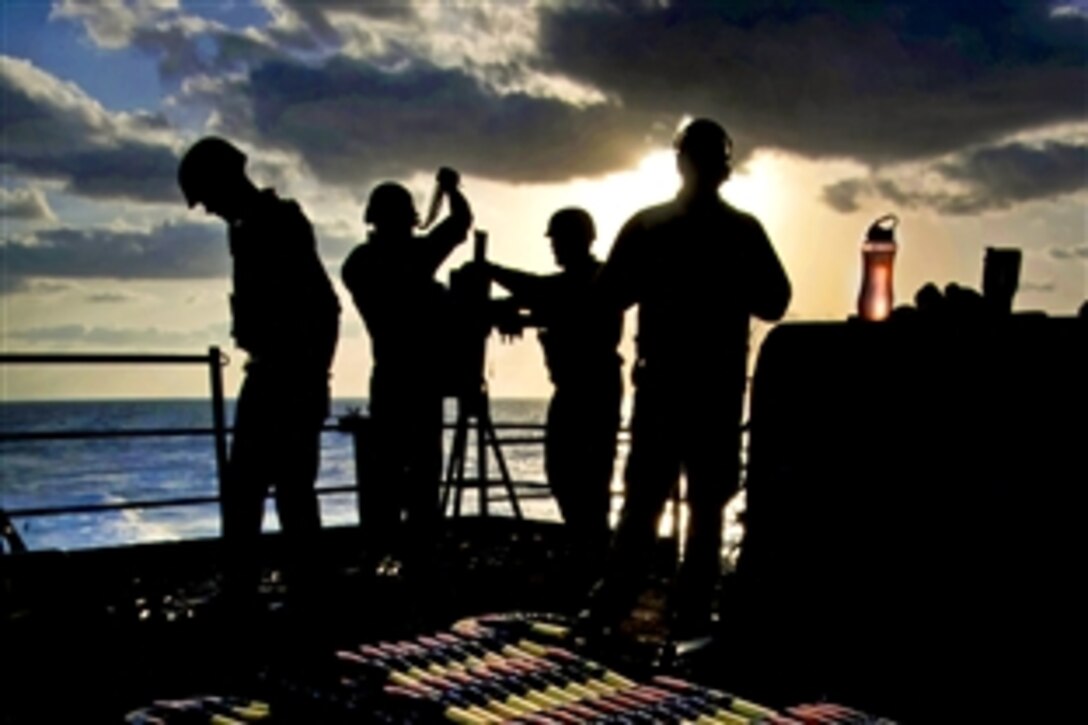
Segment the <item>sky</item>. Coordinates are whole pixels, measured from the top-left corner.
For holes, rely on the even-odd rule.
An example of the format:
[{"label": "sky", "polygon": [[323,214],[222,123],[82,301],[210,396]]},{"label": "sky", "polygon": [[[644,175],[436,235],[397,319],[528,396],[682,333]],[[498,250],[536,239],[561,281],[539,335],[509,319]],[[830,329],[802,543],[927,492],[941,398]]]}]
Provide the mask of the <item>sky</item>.
[{"label": "sky", "polygon": [[[1088,294],[1088,2],[741,0],[720,3],[658,0],[460,2],[364,0],[3,0],[0,13],[0,340],[3,352],[201,352],[216,344],[229,352],[228,391],[236,389],[244,356],[230,340],[227,302],[230,262],[223,222],[186,207],[176,183],[177,159],[192,142],[206,134],[226,136],[248,152],[251,178],[302,204],[316,231],[321,256],[344,305],[333,384],[338,397],[364,397],[371,365],[366,331],[339,280],[343,259],[367,234],[360,215],[370,189],[385,179],[405,183],[423,209],[438,166],[457,167],[493,261],[541,273],[556,272],[544,231],[551,212],[568,205],[584,206],[598,222],[594,253],[605,258],[619,227],[639,208],[671,198],[679,185],[669,141],[683,120],[706,115],[724,124],[736,143],[737,167],[722,196],[762,220],[794,284],[789,320],[842,320],[854,312],[860,273],[860,244],[871,221],[889,212],[899,215],[896,302],[908,302],[925,281],[979,287],[986,247],[1020,247],[1024,257],[1016,309],[1073,315]],[[7,368],[0,369],[0,399],[207,396],[203,370],[127,368]],[[532,333],[514,344],[490,342],[487,377],[496,397],[542,397],[551,389]],[[469,257],[467,244],[439,272],[440,280]],[[635,321],[629,316],[623,351],[630,362]]]}]

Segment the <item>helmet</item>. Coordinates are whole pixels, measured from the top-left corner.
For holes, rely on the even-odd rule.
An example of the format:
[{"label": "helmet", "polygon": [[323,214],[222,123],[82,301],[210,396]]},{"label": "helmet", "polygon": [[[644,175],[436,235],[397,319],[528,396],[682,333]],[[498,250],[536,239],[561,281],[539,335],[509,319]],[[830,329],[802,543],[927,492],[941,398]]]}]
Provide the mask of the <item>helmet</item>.
[{"label": "helmet", "polygon": [[732,139],[723,127],[715,121],[705,118],[697,118],[686,125],[677,135],[674,141],[674,146],[679,153],[693,159],[698,159],[723,153],[727,163],[731,161],[733,146]]},{"label": "helmet", "polygon": [[546,235],[555,238],[572,238],[582,240],[588,245],[596,238],[596,234],[594,222],[590,214],[583,209],[575,207],[568,207],[555,212],[550,219]]},{"label": "helmet", "polygon": [[405,224],[410,228],[418,224],[418,216],[412,195],[403,185],[393,182],[384,182],[376,187],[370,194],[364,216],[364,221],[368,224],[379,225],[392,224],[396,225]]},{"label": "helmet", "polygon": [[205,137],[196,142],[182,157],[178,170],[178,182],[190,208],[203,201],[203,194],[211,184],[221,184],[224,178],[243,173],[247,159],[247,155],[228,141],[218,137]]}]

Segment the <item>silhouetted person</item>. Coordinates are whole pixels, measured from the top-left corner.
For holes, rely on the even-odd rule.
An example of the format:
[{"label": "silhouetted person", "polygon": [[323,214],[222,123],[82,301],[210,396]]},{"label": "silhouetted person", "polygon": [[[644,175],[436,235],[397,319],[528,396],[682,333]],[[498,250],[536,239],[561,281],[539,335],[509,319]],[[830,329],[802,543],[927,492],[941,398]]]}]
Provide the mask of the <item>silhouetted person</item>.
[{"label": "silhouetted person", "polygon": [[657,522],[682,471],[686,475],[690,514],[673,610],[679,629],[701,631],[709,622],[713,590],[719,575],[724,503],[738,486],[740,435],[750,317],[776,321],[784,314],[791,296],[790,283],[759,220],[723,202],[717,189],[730,176],[732,142],[718,123],[701,118],[690,123],[675,141],[682,188],[674,200],[640,211],[625,224],[598,278],[599,295],[620,310],[638,304],[637,357],[633,373],[635,388],[631,449],[626,470],[626,495],[605,578],[592,595],[588,622],[606,627],[619,621],[633,607],[653,546]]},{"label": "silhouetted person", "polygon": [[562,271],[552,275],[536,275],[492,264],[486,266],[490,277],[512,294],[512,303],[530,312],[531,322],[539,327],[539,338],[555,390],[548,409],[545,443],[545,467],[548,480],[585,571],[598,573],[609,538],[610,483],[612,478],[622,395],[621,358],[616,350],[622,333],[622,311],[591,298],[591,286],[602,264],[589,251],[597,233],[591,216],[580,208],[568,208],[555,212],[547,226],[555,261]]},{"label": "silhouetted person", "polygon": [[[449,292],[434,276],[440,265],[465,238],[473,220],[470,207],[458,188],[459,176],[449,168],[438,173],[438,186],[449,200],[450,214],[428,233],[417,237],[413,231],[419,220],[411,195],[402,185],[386,182],[373,189],[363,219],[371,228],[368,241],[354,249],[342,266],[343,281],[352,294],[371,338],[374,365],[371,378],[369,405],[374,428],[375,491],[368,494],[371,542],[389,545],[400,544],[407,571],[428,565],[439,519],[438,498],[441,477],[443,405],[450,349],[456,341],[449,337],[454,322]],[[400,531],[402,512],[408,517],[406,530]]]},{"label": "silhouetted person", "polygon": [[289,542],[288,584],[298,593],[305,594],[317,565],[312,556],[321,524],[315,481],[318,474],[320,431],[329,410],[329,372],[338,337],[339,304],[317,252],[313,229],[297,203],[279,198],[272,189],[258,189],[245,174],[246,155],[226,140],[209,136],[195,143],[181,160],[177,179],[190,207],[199,204],[228,224],[229,246],[233,260],[232,333],[237,345],[248,353],[244,382],[238,395],[228,469],[221,502],[223,538],[228,552],[226,591],[243,599],[255,594],[259,571],[255,553],[269,487],[273,487],[281,529]]}]

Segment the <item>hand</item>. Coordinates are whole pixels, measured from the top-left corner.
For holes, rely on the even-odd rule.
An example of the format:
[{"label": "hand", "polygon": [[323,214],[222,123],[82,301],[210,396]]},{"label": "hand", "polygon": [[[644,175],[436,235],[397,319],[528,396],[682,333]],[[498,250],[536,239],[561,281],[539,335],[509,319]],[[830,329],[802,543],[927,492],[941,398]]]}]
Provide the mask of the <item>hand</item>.
[{"label": "hand", "polygon": [[445,191],[456,189],[460,182],[460,177],[457,171],[449,167],[441,167],[437,173],[436,180],[439,188]]}]

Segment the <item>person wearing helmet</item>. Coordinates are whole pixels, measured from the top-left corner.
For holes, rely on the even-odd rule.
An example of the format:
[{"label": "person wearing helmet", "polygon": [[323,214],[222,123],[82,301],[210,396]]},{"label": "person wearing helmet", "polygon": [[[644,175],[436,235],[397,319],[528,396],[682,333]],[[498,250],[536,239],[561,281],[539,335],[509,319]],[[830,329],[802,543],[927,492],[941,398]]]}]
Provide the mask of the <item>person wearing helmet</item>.
[{"label": "person wearing helmet", "polygon": [[724,504],[739,486],[740,429],[744,397],[750,317],[777,321],[785,312],[791,296],[790,282],[759,220],[726,204],[717,191],[731,174],[732,141],[722,126],[709,119],[695,119],[684,128],[674,143],[682,187],[674,200],[639,211],[623,226],[597,280],[597,295],[616,310],[638,305],[637,357],[633,371],[635,391],[630,450],[626,471],[626,494],[605,577],[593,592],[585,618],[590,631],[607,631],[628,613],[636,600],[645,565],[652,551],[657,521],[684,472],[689,513],[684,553],[672,604],[675,637],[709,632],[713,594],[719,571]]},{"label": "person wearing helmet", "polygon": [[593,304],[589,289],[602,264],[590,252],[597,233],[591,215],[582,208],[564,208],[552,214],[546,231],[559,273],[540,275],[492,264],[484,264],[487,276],[511,293],[511,304],[529,312],[530,322],[539,328],[538,334],[554,391],[548,408],[545,439],[545,472],[586,576],[596,576],[606,554],[609,534],[610,490],[616,449],[622,391],[622,360],[617,350],[622,332],[623,313]]},{"label": "person wearing helmet", "polygon": [[232,334],[238,347],[248,354],[244,379],[238,397],[226,479],[221,496],[222,533],[228,554],[225,586],[230,597],[246,601],[256,593],[258,569],[255,548],[261,531],[264,505],[270,486],[274,489],[280,527],[292,546],[287,580],[296,594],[305,597],[316,568],[312,556],[321,524],[315,484],[318,469],[320,432],[329,410],[329,373],[337,342],[340,306],[319,256],[312,227],[297,203],[279,198],[272,189],[258,189],[245,173],[246,155],[231,143],[215,136],[198,140],[181,158],[177,179],[190,209],[198,205],[227,223],[232,266]]},{"label": "person wearing helmet", "polygon": [[[452,317],[449,290],[434,278],[439,267],[466,238],[473,219],[471,209],[459,186],[459,174],[445,167],[437,175],[438,192],[448,198],[449,215],[426,234],[416,235],[419,218],[410,192],[398,183],[384,182],[371,190],[363,220],[370,228],[368,240],[351,251],[342,268],[342,280],[351,293],[370,336],[373,362],[370,384],[369,408],[375,436],[375,467],[378,486],[367,492],[369,540],[398,549],[407,574],[422,571],[415,579],[425,578],[435,540],[442,461],[443,396]],[[399,526],[404,512],[407,525]]]}]

